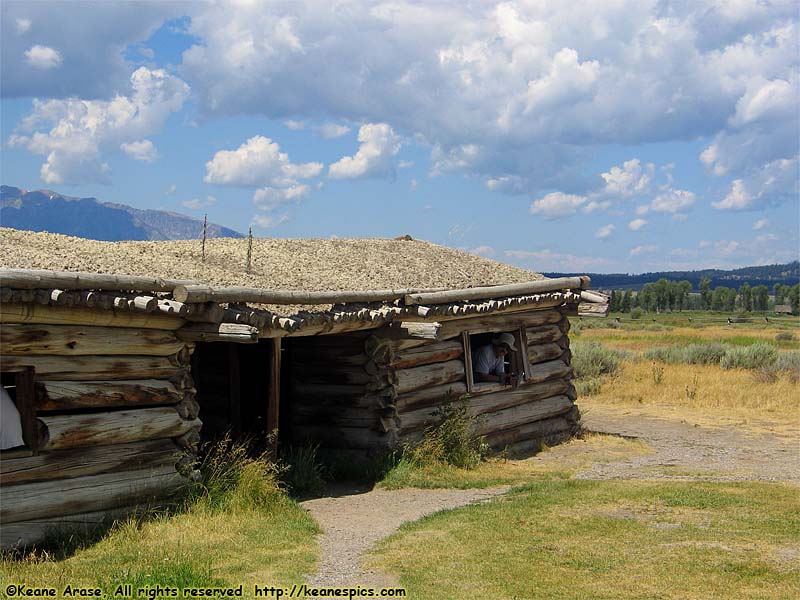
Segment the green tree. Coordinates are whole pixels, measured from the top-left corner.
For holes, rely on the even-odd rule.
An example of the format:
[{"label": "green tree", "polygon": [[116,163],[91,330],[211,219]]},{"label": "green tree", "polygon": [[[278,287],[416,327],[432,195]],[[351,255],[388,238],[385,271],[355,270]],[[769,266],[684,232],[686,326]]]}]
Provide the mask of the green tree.
[{"label": "green tree", "polygon": [[678,292],[678,310],[682,311],[689,308],[689,300],[692,289],[692,285],[690,281],[686,280],[682,280],[677,284]]},{"label": "green tree", "polygon": [[753,310],[758,311],[767,311],[769,303],[769,288],[765,285],[760,285],[752,288]]},{"label": "green tree", "polygon": [[749,312],[753,310],[753,306],[751,289],[749,284],[745,283],[739,288],[739,292],[741,305],[742,310]]},{"label": "green tree", "polygon": [[699,283],[699,288],[701,299],[701,305],[703,310],[708,310],[712,308],[712,293],[710,287],[710,278],[702,277]]},{"label": "green tree", "polygon": [[800,314],[800,284],[797,284],[789,289],[789,291],[787,295],[792,309],[792,313],[796,315]]},{"label": "green tree", "polygon": [[631,308],[632,292],[631,288],[625,291],[625,292],[621,302],[621,312],[630,312]]}]

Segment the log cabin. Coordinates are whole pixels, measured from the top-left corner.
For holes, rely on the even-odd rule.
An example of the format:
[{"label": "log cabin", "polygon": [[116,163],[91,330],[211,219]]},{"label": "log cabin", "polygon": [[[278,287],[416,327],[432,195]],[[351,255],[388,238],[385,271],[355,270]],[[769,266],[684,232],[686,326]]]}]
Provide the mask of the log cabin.
[{"label": "log cabin", "polygon": [[[182,242],[102,242],[3,229],[0,235],[0,377],[19,414],[23,445],[0,450],[0,541],[5,549],[40,541],[54,527],[91,524],[170,497],[191,479],[200,442],[226,433],[291,445],[311,443],[366,458],[413,444],[440,418],[443,404],[460,399],[475,418],[474,430],[494,449],[522,455],[572,437],[580,428],[567,334],[570,315],[604,315],[608,309],[607,297],[588,290],[588,277],[545,278],[538,274],[417,240],[255,240],[211,240],[204,263],[197,248]],[[515,387],[474,380],[471,354],[501,332],[513,335],[516,350],[506,360],[519,381]],[[244,253],[256,258],[245,265]]]}]

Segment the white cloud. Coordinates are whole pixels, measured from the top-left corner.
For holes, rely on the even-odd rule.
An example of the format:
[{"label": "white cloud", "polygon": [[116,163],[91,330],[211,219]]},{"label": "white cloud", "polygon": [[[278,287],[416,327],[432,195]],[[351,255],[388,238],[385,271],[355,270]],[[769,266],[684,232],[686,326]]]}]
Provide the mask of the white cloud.
[{"label": "white cloud", "polygon": [[552,271],[585,272],[618,268],[620,266],[609,259],[593,256],[579,256],[556,252],[548,249],[534,251],[508,250],[504,252],[504,256],[525,267],[540,271]]},{"label": "white cloud", "polygon": [[754,221],[753,228],[755,230],[761,230],[768,226],[769,224],[769,220],[767,219],[760,219],[755,222]]},{"label": "white cloud", "polygon": [[[208,3],[191,19],[191,33],[201,40],[184,54],[183,70],[197,89],[204,111],[219,114],[262,114],[271,118],[317,119],[320,114],[354,122],[388,123],[403,139],[419,139],[432,148],[432,173],[460,170],[491,180],[510,175],[525,178],[525,193],[537,196],[547,189],[565,189],[564,181],[574,181],[575,166],[587,161],[589,146],[680,141],[709,137],[738,128],[765,126],[765,139],[779,134],[780,125],[765,117],[776,108],[762,98],[782,90],[780,82],[790,82],[796,59],[797,21],[789,2],[760,3],[748,19],[731,19],[725,10],[691,2],[669,3],[625,1],[591,3],[591,19],[568,3],[544,0],[537,2],[506,2],[489,4],[392,2],[341,12],[320,11],[312,4]],[[637,195],[647,184],[650,166],[642,163],[640,176],[618,181],[611,170],[609,185],[623,194]],[[369,47],[369,64],[352,58],[363,54]]]},{"label": "white cloud", "polygon": [[254,136],[241,145],[237,150],[219,150],[211,160],[206,163],[206,174],[203,181],[212,184],[248,187],[266,186],[272,188],[288,188],[296,185],[298,180],[316,177],[322,171],[323,165],[317,162],[297,164],[291,162],[287,154],[280,151],[279,144],[263,136]]},{"label": "white cloud", "polygon": [[494,248],[490,246],[486,245],[482,245],[471,249],[468,251],[473,254],[485,257],[493,257],[496,253]]},{"label": "white cloud", "polygon": [[177,189],[177,185],[175,184],[171,184],[167,189],[166,194],[168,195],[172,195],[176,193]]},{"label": "white cloud", "polygon": [[678,213],[691,208],[697,198],[693,192],[686,190],[672,189],[657,196],[651,203],[650,207],[654,212],[671,213]]},{"label": "white cloud", "polygon": [[24,53],[26,62],[33,68],[43,70],[47,70],[60,67],[63,63],[63,57],[59,51],[47,46],[38,45],[34,45]]},{"label": "white cloud", "polygon": [[292,120],[288,120],[283,123],[287,128],[294,131],[303,130],[306,128],[305,122],[301,121]]},{"label": "white cloud", "polygon": [[396,155],[401,146],[401,140],[389,125],[384,123],[361,125],[358,135],[359,148],[355,155],[344,157],[329,166],[329,177],[336,179],[352,179],[374,177],[385,177],[393,174],[394,170],[391,159]]},{"label": "white cloud", "polygon": [[140,55],[150,60],[152,60],[155,56],[155,51],[151,48],[145,46],[141,46],[136,49]]},{"label": "white cloud", "polygon": [[16,18],[15,20],[16,30],[18,34],[22,34],[26,33],[30,30],[32,23],[30,19],[24,18]]},{"label": "white cloud", "polygon": [[591,214],[597,211],[607,210],[611,205],[611,202],[607,200],[606,201],[590,200],[582,209],[583,212],[587,214]]},{"label": "white cloud", "polygon": [[609,238],[615,229],[615,226],[612,224],[608,224],[598,229],[595,233],[595,237],[602,240]]},{"label": "white cloud", "polygon": [[519,194],[524,193],[527,182],[526,178],[516,175],[502,175],[496,177],[488,178],[485,183],[486,187],[491,191],[494,191],[513,194]]},{"label": "white cloud", "polygon": [[605,183],[604,193],[616,196],[628,197],[636,195],[640,195],[646,192],[655,172],[655,165],[652,163],[648,163],[643,170],[639,159],[633,159],[623,163],[622,167],[614,166],[608,172],[600,174]]},{"label": "white cloud", "polygon": [[642,245],[632,248],[629,252],[629,256],[636,256],[640,255],[644,253],[651,253],[657,251],[657,246],[653,245]]},{"label": "white cloud", "polygon": [[151,141],[147,139],[130,142],[123,142],[120,146],[121,150],[135,160],[147,162],[152,162],[157,156],[157,152],[155,147]]},{"label": "white cloud", "polygon": [[719,210],[741,211],[748,210],[758,210],[770,205],[777,205],[797,197],[800,187],[797,174],[799,161],[799,156],[788,159],[779,159],[766,164],[752,171],[748,177],[734,180],[726,196],[718,202],[712,202],[712,206]]},{"label": "white cloud", "polygon": [[326,139],[333,139],[341,137],[352,131],[350,127],[334,123],[326,123],[316,128],[316,130]]},{"label": "white cloud", "polygon": [[638,231],[646,225],[648,221],[640,218],[638,218],[631,221],[628,225],[628,229],[632,231]]},{"label": "white cloud", "polygon": [[254,204],[260,209],[266,211],[271,211],[288,204],[296,203],[306,196],[310,193],[310,188],[306,185],[302,184],[298,184],[287,188],[278,188],[266,187],[256,190],[253,197]]},{"label": "white cloud", "polygon": [[777,241],[779,238],[779,236],[773,233],[766,233],[768,234],[763,234],[756,237],[757,242],[764,242]]},{"label": "white cloud", "polygon": [[195,198],[188,200],[182,201],[181,204],[182,207],[190,210],[201,210],[208,207],[212,206],[216,203],[216,199],[214,196],[208,195],[205,201],[199,198]]},{"label": "white cloud", "polygon": [[650,206],[648,205],[641,205],[637,207],[635,212],[637,216],[643,216],[647,214],[650,210]]},{"label": "white cloud", "polygon": [[582,205],[586,202],[586,197],[582,196],[566,194],[559,192],[552,192],[541,198],[534,201],[529,208],[530,213],[536,215],[540,215],[549,220],[564,218],[573,215],[578,209]]},{"label": "white cloud", "polygon": [[22,122],[8,142],[13,146],[24,146],[31,152],[48,157],[40,170],[41,179],[48,184],[74,183],[109,183],[110,169],[101,156],[106,147],[119,148],[124,144],[142,141],[144,136],[160,131],[171,114],[181,109],[189,93],[189,87],[181,80],[161,70],[152,70],[141,66],[130,76],[130,95],[117,95],[112,101],[71,99],[61,100],[33,101],[33,110]]},{"label": "white cloud", "polygon": [[417,190],[418,186],[418,181],[415,179],[411,179],[409,185],[410,190],[414,191]]},{"label": "white cloud", "polygon": [[397,167],[401,169],[409,168],[415,165],[413,161],[405,160],[401,160],[397,162]]},{"label": "white cloud", "polygon": [[255,215],[252,220],[252,225],[262,228],[275,228],[289,220],[289,216],[285,212],[277,215],[263,214]]}]

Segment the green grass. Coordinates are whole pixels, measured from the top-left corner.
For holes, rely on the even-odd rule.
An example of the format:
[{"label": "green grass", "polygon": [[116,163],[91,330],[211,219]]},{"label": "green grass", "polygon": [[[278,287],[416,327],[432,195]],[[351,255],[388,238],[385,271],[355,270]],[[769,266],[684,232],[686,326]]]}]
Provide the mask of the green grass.
[{"label": "green grass", "polygon": [[13,583],[60,588],[68,584],[100,587],[108,594],[121,582],[136,585],[212,586],[265,583],[284,585],[303,581],[304,574],[314,571],[317,551],[315,536],[319,531],[317,525],[281,488],[279,482],[280,469],[263,457],[249,457],[243,447],[224,443],[209,453],[202,466],[204,480],[191,491],[184,506],[168,512],[145,514],[122,521],[96,536],[74,536],[61,530],[44,549],[25,555],[4,554],[0,567],[4,584]]},{"label": "green grass", "polygon": [[397,575],[411,597],[419,599],[526,598],[549,599],[597,598],[766,599],[795,597],[800,589],[800,570],[797,559],[800,548],[800,497],[797,488],[780,484],[746,483],[658,483],[650,481],[580,481],[552,479],[535,482],[493,502],[440,513],[406,526],[379,546],[370,559],[370,565]]}]

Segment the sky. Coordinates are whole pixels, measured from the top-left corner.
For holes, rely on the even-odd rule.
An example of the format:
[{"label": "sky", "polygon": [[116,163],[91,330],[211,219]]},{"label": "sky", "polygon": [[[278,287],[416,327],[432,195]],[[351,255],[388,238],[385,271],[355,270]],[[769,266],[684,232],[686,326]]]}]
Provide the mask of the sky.
[{"label": "sky", "polygon": [[392,237],[407,235],[539,271],[632,273],[782,263],[800,257],[800,10],[794,0],[583,0],[579,5],[561,0],[502,2],[255,2],[0,1],[0,176],[2,184],[191,214],[260,237]]}]

